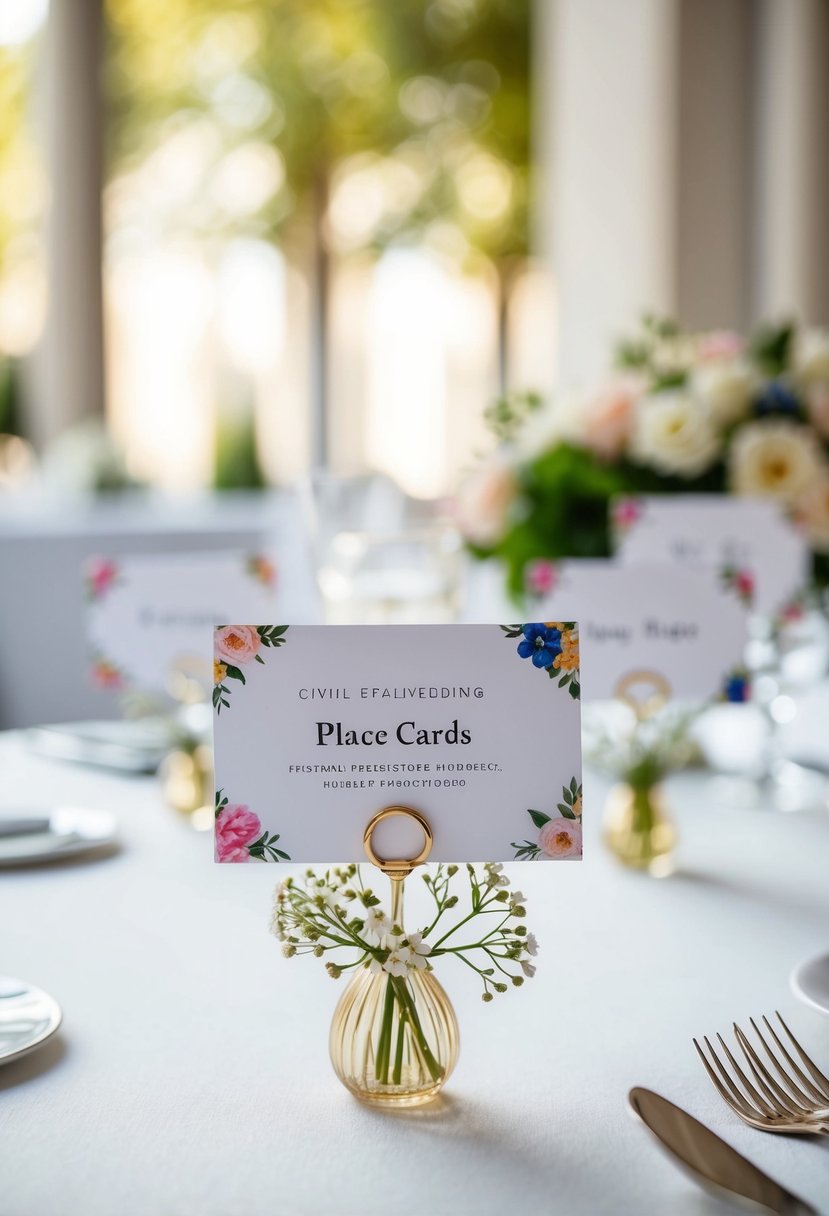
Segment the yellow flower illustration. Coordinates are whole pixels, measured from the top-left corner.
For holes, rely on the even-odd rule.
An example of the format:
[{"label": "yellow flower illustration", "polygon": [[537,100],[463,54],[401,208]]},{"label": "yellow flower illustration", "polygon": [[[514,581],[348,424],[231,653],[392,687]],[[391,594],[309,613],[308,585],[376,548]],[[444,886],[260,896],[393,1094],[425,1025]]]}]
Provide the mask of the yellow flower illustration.
[{"label": "yellow flower illustration", "polygon": [[574,815],[578,818],[580,818],[582,814],[582,798],[580,794],[574,802],[571,809]]},{"label": "yellow flower illustration", "polygon": [[560,654],[554,659],[553,666],[556,670],[564,672],[573,672],[579,670],[579,648],[578,635],[572,630],[562,632],[561,641],[562,649]]},{"label": "yellow flower illustration", "polygon": [[227,666],[224,664],[214,660],[214,685],[220,684],[225,678],[227,674]]}]

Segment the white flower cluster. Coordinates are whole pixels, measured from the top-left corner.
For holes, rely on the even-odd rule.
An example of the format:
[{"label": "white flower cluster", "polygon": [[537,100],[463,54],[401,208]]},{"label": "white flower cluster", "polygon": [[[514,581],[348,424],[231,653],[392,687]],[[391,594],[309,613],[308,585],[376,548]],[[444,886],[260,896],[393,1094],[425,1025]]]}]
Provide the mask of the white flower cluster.
[{"label": "white flower cluster", "polygon": [[[318,958],[343,947],[353,947],[357,953],[349,963],[327,962],[325,967],[335,979],[349,968],[363,967],[376,976],[383,973],[397,980],[431,968],[434,958],[453,953],[482,978],[485,1002],[508,989],[508,982],[517,987],[535,974],[535,966],[526,956],[535,957],[539,948],[535,938],[521,922],[526,915],[524,893],[509,890],[509,880],[501,863],[487,863],[481,871],[470,865],[466,866],[472,910],[452,927],[438,932],[444,914],[458,905],[458,896],[449,891],[459,866],[438,866],[422,875],[436,906],[432,922],[420,932],[407,932],[382,909],[379,899],[363,884],[360,868],[354,865],[332,869],[321,876],[309,869],[300,882],[289,876],[275,891],[271,930],[282,943],[285,957],[311,953]],[[468,926],[481,916],[486,929],[477,940],[458,942],[452,939],[462,926]]]}]

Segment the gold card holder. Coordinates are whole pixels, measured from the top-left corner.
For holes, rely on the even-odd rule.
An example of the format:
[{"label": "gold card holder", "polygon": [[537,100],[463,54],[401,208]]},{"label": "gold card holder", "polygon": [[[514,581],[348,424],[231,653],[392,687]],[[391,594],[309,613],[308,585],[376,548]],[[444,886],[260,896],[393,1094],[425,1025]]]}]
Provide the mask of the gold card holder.
[{"label": "gold card holder", "polygon": [[[361,967],[350,981],[335,1010],[329,1038],[329,1055],[338,1078],[356,1097],[372,1105],[395,1108],[418,1106],[434,1099],[455,1067],[459,1052],[458,1024],[452,1004],[431,969],[411,970],[402,975],[378,966],[374,969]],[[389,879],[391,887],[391,931],[385,936],[392,954],[410,941],[403,923],[403,891],[406,878],[429,857],[433,842],[432,828],[424,815],[412,807],[392,804],[375,813],[366,827],[363,840],[366,857]],[[423,833],[423,846],[411,857],[387,858],[377,853],[372,837],[380,824],[392,818],[407,818],[416,824]]]}]

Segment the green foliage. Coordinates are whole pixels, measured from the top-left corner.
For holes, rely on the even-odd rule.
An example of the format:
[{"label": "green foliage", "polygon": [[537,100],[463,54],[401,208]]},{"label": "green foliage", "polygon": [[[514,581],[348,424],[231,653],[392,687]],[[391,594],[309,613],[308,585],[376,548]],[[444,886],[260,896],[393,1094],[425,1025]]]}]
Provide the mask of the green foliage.
[{"label": "green foliage", "polygon": [[790,360],[795,327],[793,322],[787,321],[779,324],[760,326],[750,344],[750,353],[763,373],[771,377],[777,377],[787,370]]},{"label": "green foliage", "polygon": [[247,410],[240,416],[224,417],[220,415],[217,425],[215,447],[213,485],[215,490],[261,490],[266,484],[259,460],[255,421],[252,410]]},{"label": "green foliage", "polygon": [[539,393],[527,391],[503,394],[484,410],[484,420],[499,442],[507,442],[511,440],[533,412],[540,408],[544,400]]},{"label": "green foliage", "polygon": [[624,472],[615,467],[601,465],[588,451],[562,442],[540,456],[524,470],[522,492],[527,507],[494,551],[507,562],[509,590],[518,597],[524,590],[523,573],[526,563],[538,558],[558,559],[569,556],[608,557],[611,551],[608,518],[608,502],[611,497],[628,489]]},{"label": "green foliage", "polygon": [[22,423],[21,396],[19,382],[18,367],[16,361],[9,359],[0,359],[0,434],[22,436],[24,432]]}]

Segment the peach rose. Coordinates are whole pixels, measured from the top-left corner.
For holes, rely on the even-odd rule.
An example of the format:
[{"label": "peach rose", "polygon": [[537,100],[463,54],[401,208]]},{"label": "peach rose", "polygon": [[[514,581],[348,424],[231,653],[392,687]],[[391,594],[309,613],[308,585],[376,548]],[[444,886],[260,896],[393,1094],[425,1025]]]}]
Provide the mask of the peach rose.
[{"label": "peach rose", "polygon": [[794,519],[804,530],[812,550],[823,553],[829,553],[829,473],[823,471],[799,501],[795,504]]},{"label": "peach rose", "polygon": [[539,831],[538,844],[546,858],[563,858],[580,857],[582,853],[582,833],[581,824],[573,820],[561,817],[549,820]]},{"label": "peach rose", "polygon": [[261,824],[259,818],[244,805],[226,805],[215,819],[215,837],[216,857],[219,862],[248,862],[250,857],[248,846],[261,835]]},{"label": "peach rose", "polygon": [[823,438],[829,438],[829,381],[823,381],[811,386],[806,393],[806,401],[807,413],[810,421]]},{"label": "peach rose", "polygon": [[601,459],[609,461],[617,459],[627,446],[632,432],[634,406],[644,391],[644,382],[638,377],[631,376],[618,378],[610,383],[588,404],[584,418],[583,443]]},{"label": "peach rose", "polygon": [[216,629],[215,634],[215,653],[216,659],[234,666],[238,666],[246,663],[255,657],[261,647],[261,641],[255,627],[246,625],[229,625]]},{"label": "peach rose", "polygon": [[496,453],[473,474],[460,489],[456,502],[456,517],[458,525],[465,538],[473,544],[486,548],[496,545],[503,537],[508,527],[511,510],[519,494],[519,487],[516,474],[510,462],[500,453]]}]

